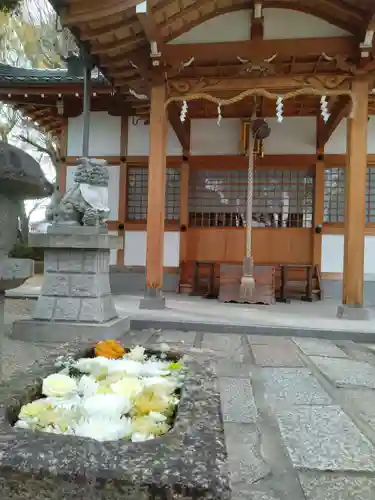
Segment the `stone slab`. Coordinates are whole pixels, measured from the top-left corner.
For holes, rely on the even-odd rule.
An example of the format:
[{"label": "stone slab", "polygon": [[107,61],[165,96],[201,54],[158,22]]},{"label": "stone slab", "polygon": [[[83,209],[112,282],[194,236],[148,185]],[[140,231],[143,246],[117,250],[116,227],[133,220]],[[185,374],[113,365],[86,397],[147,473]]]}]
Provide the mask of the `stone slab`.
[{"label": "stone slab", "polygon": [[92,234],[85,234],[84,232],[74,233],[67,231],[64,233],[40,233],[30,234],[30,245],[35,247],[59,249],[108,249],[115,250],[123,248],[123,237],[111,234],[104,234],[100,233]]},{"label": "stone slab", "polygon": [[371,342],[375,343],[375,332],[365,332],[353,329],[349,330],[345,329],[341,330],[314,328],[290,327],[267,325],[237,324],[221,322],[195,321],[176,319],[161,319],[153,318],[139,317],[137,318],[132,318],[132,328],[141,330],[152,328],[167,330],[173,330],[190,331],[225,334],[239,334],[263,336],[296,337],[300,337],[304,338],[312,336],[316,338],[335,340],[351,340],[351,341],[367,343]]},{"label": "stone slab", "polygon": [[367,363],[348,359],[328,358],[313,356],[310,359],[317,367],[330,381],[338,387],[367,387],[375,390],[375,367]]},{"label": "stone slab", "polygon": [[375,431],[375,391],[370,389],[364,389],[358,388],[356,389],[340,389],[339,394],[351,409],[353,411],[357,414],[361,416]]},{"label": "stone slab", "polygon": [[163,331],[161,332],[156,332],[155,337],[155,342],[160,343],[182,344],[191,346],[194,345],[196,334],[195,332],[168,331]]},{"label": "stone slab", "polygon": [[247,339],[250,344],[253,345],[266,345],[275,344],[282,345],[286,347],[289,346],[289,347],[293,345],[291,339],[286,337],[279,336],[265,335],[247,335]]},{"label": "stone slab", "polygon": [[306,500],[373,500],[375,489],[375,479],[363,476],[351,476],[326,473],[319,474],[313,473],[299,473],[299,480],[306,496]]},{"label": "stone slab", "polygon": [[71,342],[77,338],[83,339],[92,338],[96,340],[111,339],[115,339],[124,335],[130,328],[130,321],[128,317],[120,317],[106,323],[83,323],[63,321],[57,322],[40,321],[28,319],[13,322],[11,338],[13,339],[32,342],[36,343],[40,342],[53,343]]},{"label": "stone slab", "polygon": [[346,353],[328,340],[317,339],[313,338],[293,338],[293,340],[304,354],[308,356],[337,357],[335,358],[346,358],[348,357]]},{"label": "stone slab", "polygon": [[262,379],[264,383],[266,400],[272,405],[280,406],[303,405],[330,405],[332,401],[330,397],[308,369],[300,368],[261,368]]},{"label": "stone slab", "polygon": [[[58,355],[85,357],[90,354],[89,344],[75,343],[56,350],[53,356],[34,365],[26,372],[0,385],[0,400],[2,404],[0,415],[0,499],[24,500],[28,498],[35,500],[69,500],[73,499],[108,500],[159,500],[163,498],[172,498],[206,500],[230,500],[230,493],[226,462],[226,453],[217,379],[212,373],[192,360],[186,360],[186,375],[178,411],[178,422],[168,434],[146,443],[133,443],[123,440],[111,442],[100,442],[88,439],[42,433],[36,433],[14,429],[10,424],[15,417],[21,405],[40,393],[42,378],[55,371],[54,363]],[[171,353],[176,356],[182,353]]]},{"label": "stone slab", "polygon": [[337,311],[337,317],[341,319],[356,321],[368,321],[372,319],[372,315],[369,309],[362,307],[353,307],[346,305],[339,305]]},{"label": "stone slab", "polygon": [[161,296],[157,296],[159,297],[147,297],[141,298],[139,306],[139,309],[150,310],[164,310],[166,307],[166,301],[165,297]]},{"label": "stone slab", "polygon": [[248,489],[249,486],[263,478],[271,472],[270,468],[263,458],[261,452],[261,447],[260,436],[255,426],[246,424],[224,423],[225,439],[228,455],[228,465],[231,481],[232,490],[241,489]]},{"label": "stone slab", "polygon": [[219,359],[213,362],[213,368],[218,377],[226,377],[247,378],[247,379],[251,376],[252,366],[249,362],[242,362],[234,360],[226,359]]},{"label": "stone slab", "polygon": [[290,346],[282,344],[272,344],[254,345],[251,348],[257,365],[267,367],[302,367],[304,366],[300,358],[299,358],[297,349],[292,345]]},{"label": "stone slab", "polygon": [[354,472],[375,472],[375,450],[372,444],[359,430],[339,406],[300,406],[287,409],[279,410],[276,414],[279,424],[281,435],[290,457],[295,468],[299,469],[310,470]]},{"label": "stone slab", "polygon": [[227,335],[217,335],[209,333],[204,334],[202,342],[202,349],[214,352],[217,356],[222,357],[229,359],[230,358],[242,361],[244,356],[248,354],[247,350],[243,343],[241,336]]},{"label": "stone slab", "polygon": [[257,418],[257,410],[250,381],[245,379],[227,378],[220,378],[219,381],[222,409],[223,419],[225,422],[248,423],[255,423]]}]

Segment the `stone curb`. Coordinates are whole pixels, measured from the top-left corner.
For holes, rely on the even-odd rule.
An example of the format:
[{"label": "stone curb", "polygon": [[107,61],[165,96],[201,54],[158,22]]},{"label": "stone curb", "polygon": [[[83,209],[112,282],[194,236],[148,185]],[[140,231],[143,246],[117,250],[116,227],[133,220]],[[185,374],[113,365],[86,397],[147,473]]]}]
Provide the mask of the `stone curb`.
[{"label": "stone curb", "polygon": [[334,341],[337,340],[344,340],[362,343],[375,343],[375,332],[365,332],[345,330],[335,330],[299,328],[267,325],[237,325],[221,323],[215,323],[195,322],[183,320],[166,320],[130,318],[130,328],[136,330],[157,329],[168,330],[191,331],[222,334],[241,334],[254,335],[277,336],[308,337],[327,339]]}]

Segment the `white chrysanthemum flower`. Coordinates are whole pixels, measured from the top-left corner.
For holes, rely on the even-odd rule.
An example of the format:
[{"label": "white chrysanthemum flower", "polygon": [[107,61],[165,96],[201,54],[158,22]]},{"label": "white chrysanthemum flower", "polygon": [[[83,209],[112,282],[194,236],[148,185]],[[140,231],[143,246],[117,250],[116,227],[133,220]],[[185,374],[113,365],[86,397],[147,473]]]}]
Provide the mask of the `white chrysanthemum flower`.
[{"label": "white chrysanthemum flower", "polygon": [[58,374],[52,374],[43,380],[42,388],[42,392],[45,396],[56,397],[61,397],[68,398],[74,394],[77,390],[77,385],[76,381],[72,378],[66,375]]},{"label": "white chrysanthemum flower", "polygon": [[78,370],[82,373],[90,374],[94,376],[99,376],[108,372],[108,365],[110,364],[111,360],[101,356],[91,358],[81,358],[75,363],[74,368]]},{"label": "white chrysanthemum flower", "polygon": [[139,376],[143,368],[143,364],[137,361],[129,359],[124,358],[119,360],[109,360],[112,362],[108,366],[108,371],[109,375],[119,373],[123,373],[129,376],[135,376],[135,377]]},{"label": "white chrysanthemum flower", "polygon": [[168,368],[169,364],[168,362],[158,361],[149,361],[143,364],[142,365],[142,369],[141,367],[140,375],[146,377],[153,377],[158,376],[165,375]]},{"label": "white chrysanthemum flower", "polygon": [[54,408],[65,410],[71,410],[77,408],[77,406],[79,406],[81,402],[81,398],[76,394],[68,398],[52,397],[46,398],[46,402],[47,401],[53,409]]},{"label": "white chrysanthemum flower", "polygon": [[164,392],[167,394],[171,394],[177,387],[176,383],[172,380],[170,378],[164,377],[148,377],[150,378],[144,380],[144,385],[147,387],[157,386],[161,388],[162,386]]},{"label": "white chrysanthemum flower", "polygon": [[78,384],[78,393],[84,397],[89,397],[94,395],[97,393],[99,386],[98,382],[96,380],[93,376],[89,375],[83,375],[79,381]]},{"label": "white chrysanthemum flower", "polygon": [[127,354],[126,358],[131,360],[143,362],[146,358],[145,352],[145,348],[141,346],[135,346],[135,347],[131,349],[129,353]]},{"label": "white chrysanthemum flower", "polygon": [[143,385],[141,381],[137,378],[133,377],[125,377],[111,384],[111,389],[115,394],[129,398],[135,396],[140,393],[143,389]]},{"label": "white chrysanthemum flower", "polygon": [[131,439],[132,442],[143,442],[149,440],[151,440],[155,438],[155,436],[151,434],[137,433],[137,432],[132,434]]},{"label": "white chrysanthemum flower", "polygon": [[125,418],[113,418],[103,417],[99,415],[83,419],[74,427],[73,431],[76,436],[84,437],[94,439],[100,441],[112,441],[130,437],[132,433],[132,426],[131,419]]},{"label": "white chrysanthemum flower", "polygon": [[23,419],[19,420],[14,424],[14,427],[19,429],[26,430],[33,429],[34,427],[33,423],[31,421],[27,420],[21,420]]},{"label": "white chrysanthemum flower", "polygon": [[83,400],[82,405],[82,412],[89,417],[95,416],[109,418],[121,417],[121,415],[128,413],[132,406],[131,401],[126,397],[114,394],[97,394]]}]

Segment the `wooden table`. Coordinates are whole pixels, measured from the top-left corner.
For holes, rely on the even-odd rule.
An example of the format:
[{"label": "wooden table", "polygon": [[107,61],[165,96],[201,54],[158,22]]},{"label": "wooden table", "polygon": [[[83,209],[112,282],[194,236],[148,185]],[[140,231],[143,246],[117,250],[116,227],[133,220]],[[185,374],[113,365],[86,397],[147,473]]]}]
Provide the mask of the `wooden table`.
[{"label": "wooden table", "polygon": [[194,261],[193,282],[192,291],[191,295],[200,295],[199,288],[199,269],[203,267],[203,266],[207,266],[209,270],[209,276],[207,286],[207,291],[204,297],[211,297],[215,295],[215,262],[209,261]]},{"label": "wooden table", "polygon": [[278,297],[278,301],[283,302],[289,302],[287,295],[287,286],[288,278],[287,274],[288,270],[297,270],[301,269],[306,271],[306,281],[305,296],[301,296],[301,300],[312,301],[313,289],[313,265],[304,265],[284,264],[280,264],[280,296]]}]

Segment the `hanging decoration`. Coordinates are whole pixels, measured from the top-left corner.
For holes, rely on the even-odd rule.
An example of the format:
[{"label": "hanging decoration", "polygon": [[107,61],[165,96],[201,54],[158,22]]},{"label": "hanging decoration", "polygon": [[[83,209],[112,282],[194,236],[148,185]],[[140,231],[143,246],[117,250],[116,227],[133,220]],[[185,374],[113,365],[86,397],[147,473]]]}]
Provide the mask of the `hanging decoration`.
[{"label": "hanging decoration", "polygon": [[180,116],[180,120],[182,123],[185,122],[188,110],[188,105],[186,100],[184,100],[183,103],[181,110]]},{"label": "hanging decoration", "polygon": [[[164,104],[166,109],[171,102],[187,102],[194,100],[206,100],[214,103],[221,108],[241,101],[250,96],[257,96],[276,101],[280,99],[283,101],[303,95],[311,95],[323,97],[327,99],[328,96],[341,96],[346,95],[350,97],[352,101],[352,108],[355,107],[355,100],[352,91],[349,89],[317,89],[313,87],[304,87],[282,94],[278,94],[272,93],[263,88],[254,88],[248,89],[233,97],[228,99],[222,99],[207,93],[201,92],[169,97]],[[325,106],[326,112],[329,118],[328,110]]]},{"label": "hanging decoration", "polygon": [[284,107],[283,98],[279,96],[276,101],[276,114],[278,123],[282,123],[284,118]]},{"label": "hanging decoration", "polygon": [[217,125],[220,126],[222,118],[221,104],[219,104],[217,108],[218,116]]},{"label": "hanging decoration", "polygon": [[328,111],[328,103],[327,98],[326,96],[322,96],[320,101],[321,105],[321,115],[325,123],[327,122],[330,116],[330,115]]}]

